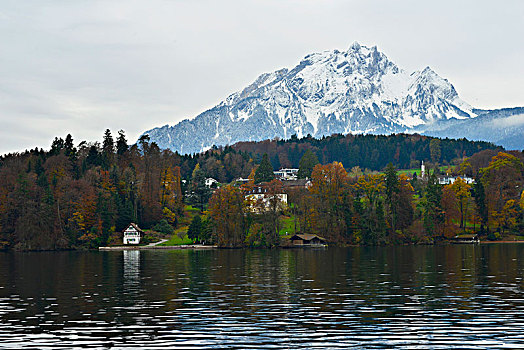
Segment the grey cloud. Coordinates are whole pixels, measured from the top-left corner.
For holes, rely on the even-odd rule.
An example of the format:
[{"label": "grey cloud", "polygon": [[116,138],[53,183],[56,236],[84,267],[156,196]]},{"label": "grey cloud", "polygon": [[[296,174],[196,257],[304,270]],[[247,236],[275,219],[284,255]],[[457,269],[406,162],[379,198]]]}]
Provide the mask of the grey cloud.
[{"label": "grey cloud", "polygon": [[[491,1],[459,1],[445,0],[437,2],[375,0],[365,1],[333,0],[174,0],[128,1],[120,0],[88,1],[72,0],[6,1],[0,10],[0,119],[5,137],[0,145],[0,153],[37,146],[48,147],[53,138],[71,132],[77,140],[99,140],[104,128],[125,129],[131,141],[144,130],[194,116],[251,82],[261,73],[295,65],[307,53],[329,49],[345,49],[354,41],[377,46],[399,65],[411,71],[429,65],[452,82],[465,100],[476,106],[487,108],[523,105],[524,48],[521,42],[524,32],[523,20],[524,2],[515,0],[498,3]],[[28,122],[38,126],[37,130],[25,129]]]}]

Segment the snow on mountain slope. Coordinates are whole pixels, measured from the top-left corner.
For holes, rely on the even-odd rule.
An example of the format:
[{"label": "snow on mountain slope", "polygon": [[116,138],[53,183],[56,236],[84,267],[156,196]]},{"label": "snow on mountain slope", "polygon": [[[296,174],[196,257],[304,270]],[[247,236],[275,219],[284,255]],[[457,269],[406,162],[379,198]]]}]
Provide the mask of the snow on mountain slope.
[{"label": "snow on mountain slope", "polygon": [[283,69],[261,75],[250,85],[241,91],[231,95],[215,107],[202,113],[192,120],[185,120],[173,126],[165,126],[144,132],[162,148],[168,148],[184,153],[192,153],[204,150],[214,145],[225,145],[241,141],[271,139],[276,137],[287,138],[294,134],[300,137],[310,134],[316,137],[338,133],[379,133],[408,132],[416,127],[429,126],[438,121],[467,119],[477,117],[470,105],[460,99],[453,86],[428,67],[410,74],[399,68],[375,47],[371,48],[354,43],[347,51],[327,51],[308,55],[293,69]]}]

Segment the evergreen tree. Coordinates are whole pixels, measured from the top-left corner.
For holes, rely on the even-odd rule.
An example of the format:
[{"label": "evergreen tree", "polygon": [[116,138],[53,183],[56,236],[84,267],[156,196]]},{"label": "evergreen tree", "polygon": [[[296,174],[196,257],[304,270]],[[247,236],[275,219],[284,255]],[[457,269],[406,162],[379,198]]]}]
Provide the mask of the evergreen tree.
[{"label": "evergreen tree", "polygon": [[299,165],[298,178],[302,179],[303,178],[311,178],[311,174],[315,165],[319,164],[319,162],[317,157],[309,148],[304,154],[300,160]]},{"label": "evergreen tree", "polygon": [[104,168],[104,169],[108,169],[111,165],[113,163],[114,153],[115,151],[114,142],[113,138],[109,129],[106,129],[103,140],[102,151],[102,164]]},{"label": "evergreen tree", "polygon": [[201,212],[203,212],[205,204],[207,203],[210,197],[211,193],[210,189],[206,186],[205,181],[206,179],[204,171],[200,168],[200,164],[197,163],[194,169],[192,174],[191,187],[191,193],[190,200],[191,198],[191,203],[197,205],[200,209]]},{"label": "evergreen tree", "polygon": [[168,223],[166,219],[162,219],[152,228],[154,231],[162,233],[166,235],[172,235],[174,234],[174,230],[172,226]]},{"label": "evergreen tree", "polygon": [[480,178],[477,178],[474,187],[474,193],[475,197],[474,198],[476,206],[480,219],[480,233],[483,234],[486,227],[488,227],[488,208],[486,202],[486,197],[484,187]]},{"label": "evergreen tree", "polygon": [[55,137],[54,141],[53,141],[51,146],[50,155],[58,155],[64,148],[64,140],[61,138]]},{"label": "evergreen tree", "polygon": [[122,156],[129,148],[125,134],[124,130],[120,130],[118,133],[117,143],[116,144],[117,154],[118,156]]},{"label": "evergreen tree", "polygon": [[101,159],[100,154],[97,147],[93,144],[89,149],[88,154],[85,161],[87,167],[92,166],[96,166],[101,165]]},{"label": "evergreen tree", "polygon": [[74,146],[73,139],[70,133],[66,137],[64,144],[64,150],[65,154],[69,159],[71,163],[74,176],[76,179],[80,178],[80,173],[77,162],[78,156],[77,150]]},{"label": "evergreen tree", "polygon": [[256,184],[263,182],[269,182],[275,178],[272,166],[269,160],[268,155],[267,153],[264,153],[262,160],[260,164],[255,173],[254,179]]},{"label": "evergreen tree", "polygon": [[436,139],[431,139],[429,146],[430,150],[431,159],[434,164],[437,165],[441,158],[441,143],[440,139]]},{"label": "evergreen tree", "polygon": [[145,134],[141,136],[138,141],[139,145],[144,149],[145,146],[147,146],[150,140],[150,138],[148,134]]},{"label": "evergreen tree", "polygon": [[199,215],[196,215],[192,220],[187,232],[188,238],[193,240],[193,241],[199,238],[201,231],[202,225],[202,221]]},{"label": "evergreen tree", "polygon": [[275,169],[280,169],[281,166],[278,152],[277,152],[272,156],[271,160],[272,168]]},{"label": "evergreen tree", "polygon": [[134,215],[133,204],[131,200],[127,198],[121,198],[116,202],[117,208],[117,217],[115,223],[117,231],[121,231],[131,222],[136,222],[136,218]]},{"label": "evergreen tree", "polygon": [[392,230],[394,231],[396,230],[396,226],[398,207],[398,196],[400,189],[398,176],[395,168],[392,163],[389,163],[385,170],[385,190],[386,198],[389,214],[390,221]]},{"label": "evergreen tree", "polygon": [[425,196],[423,201],[424,213],[423,221],[426,231],[431,235],[435,235],[438,231],[439,226],[443,221],[443,212],[441,206],[442,189],[438,182],[435,172],[432,172],[428,179]]},{"label": "evergreen tree", "polygon": [[38,156],[35,163],[34,170],[37,176],[40,176],[45,170],[42,164],[43,163],[42,158],[43,157]]},{"label": "evergreen tree", "polygon": [[209,218],[207,219],[202,220],[201,224],[200,233],[198,239],[202,244],[211,243],[212,243],[213,227],[212,221]]},{"label": "evergreen tree", "polygon": [[70,133],[66,137],[64,144],[65,154],[71,159],[76,159],[76,155],[77,151],[75,147],[74,146],[73,139]]}]

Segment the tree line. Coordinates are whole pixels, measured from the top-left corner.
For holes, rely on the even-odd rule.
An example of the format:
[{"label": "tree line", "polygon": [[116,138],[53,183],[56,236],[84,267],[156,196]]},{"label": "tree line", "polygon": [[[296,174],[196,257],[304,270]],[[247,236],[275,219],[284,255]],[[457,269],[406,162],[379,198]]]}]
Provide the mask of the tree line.
[{"label": "tree line", "polygon": [[399,169],[405,169],[419,167],[421,161],[429,161],[443,165],[452,164],[464,158],[486,149],[503,149],[491,143],[480,141],[471,142],[465,139],[441,139],[415,134],[370,135],[372,134],[347,135],[335,134],[330,136],[315,139],[309,135],[299,139],[295,135],[287,140],[268,140],[256,142],[239,142],[232,146],[233,149],[249,154],[254,160],[259,160],[263,154],[267,154],[274,169],[285,168],[298,168],[300,161],[307,150],[311,150],[322,164],[328,164],[336,161],[342,163],[347,170],[355,166],[374,171],[381,171],[389,162]]},{"label": "tree line", "polygon": [[[239,219],[238,223],[222,228],[234,233],[233,245],[277,245],[282,211],[275,203],[273,212],[265,210],[252,211],[255,204],[244,204],[241,187],[224,186],[211,197],[212,191],[205,183],[206,178],[212,177],[223,183],[229,183],[240,177],[253,179],[253,183],[268,182],[272,194],[282,185],[272,181],[272,171],[281,166],[299,167],[299,176],[311,178],[313,186],[309,189],[289,190],[290,209],[301,232],[323,232],[328,229],[333,241],[377,243],[387,241],[387,230],[406,232],[418,218],[422,204],[412,200],[414,221],[409,222],[409,206],[403,206],[391,213],[394,203],[410,194],[406,179],[401,178],[387,182],[378,174],[367,172],[365,177],[355,165],[348,175],[345,167],[355,164],[372,169],[382,169],[392,151],[392,166],[398,168],[422,159],[447,162],[477,153],[482,156],[468,158],[462,170],[472,173],[488,173],[485,153],[500,151],[492,144],[462,140],[443,140],[416,135],[368,136],[344,136],[336,135],[318,140],[309,137],[285,141],[275,140],[213,148],[201,154],[185,155],[162,149],[145,134],[134,144],[129,144],[124,131],[119,131],[116,137],[106,129],[101,143],[83,141],[75,145],[72,135],[54,139],[49,150],[37,149],[0,156],[0,247],[24,250],[93,248],[117,241],[122,229],[132,221],[144,228],[150,228],[160,223],[176,228],[184,212],[184,205],[191,204],[203,211],[224,208],[231,202],[241,206],[242,220],[238,211],[224,211],[221,215]],[[516,176],[511,185],[498,173],[505,173],[504,164],[519,164],[520,158],[510,154],[519,160],[500,160],[484,178],[486,186],[504,185],[496,202],[491,191],[485,191],[487,219],[482,223],[486,227],[504,230],[520,221],[504,216],[506,205],[517,210],[515,192],[520,180]],[[222,241],[217,237],[230,237],[216,227],[229,223],[219,216],[210,215],[193,226],[193,232],[203,232],[205,241],[225,242],[224,246],[230,246],[229,239]],[[427,195],[432,191],[410,182],[415,192],[428,203],[441,203],[441,194]],[[332,172],[337,173],[335,187],[318,182]],[[359,146],[359,160],[346,161],[353,146]],[[382,183],[398,183],[400,189],[382,191]],[[368,152],[375,163],[366,163],[364,152]],[[439,206],[432,215],[438,218],[442,216]],[[467,199],[467,210],[471,212],[471,199]],[[453,146],[457,147],[453,153],[447,150]],[[428,218],[424,227],[432,225]],[[372,158],[377,151],[381,157]],[[516,202],[509,204],[507,197]]]},{"label": "tree line", "polygon": [[[452,238],[460,233],[474,233],[492,240],[500,239],[510,235],[524,236],[524,154],[520,152],[508,152],[484,151],[464,160],[455,168],[458,173],[468,173],[476,178],[473,185],[459,176],[452,184],[440,185],[437,175],[438,170],[431,170],[423,177],[399,174],[391,162],[381,173],[355,174],[346,170],[341,162],[315,165],[311,173],[310,187],[287,190],[289,207],[282,214],[296,216],[300,233],[314,233],[335,244],[362,244],[371,245],[425,243],[433,243]],[[220,246],[230,247],[253,246],[253,242],[259,245],[271,246],[276,244],[281,217],[277,214],[276,194],[282,192],[282,182],[273,179],[267,186],[266,198],[271,205],[263,211],[253,211],[253,203],[243,193],[248,193],[254,182],[238,187],[228,185],[217,190],[210,199],[210,219],[217,224],[213,227],[216,243]]]}]

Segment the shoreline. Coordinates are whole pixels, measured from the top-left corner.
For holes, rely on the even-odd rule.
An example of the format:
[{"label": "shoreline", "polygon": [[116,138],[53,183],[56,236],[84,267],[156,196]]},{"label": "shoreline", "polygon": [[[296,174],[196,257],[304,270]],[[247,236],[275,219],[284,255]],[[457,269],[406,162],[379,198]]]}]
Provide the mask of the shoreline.
[{"label": "shoreline", "polygon": [[[136,250],[183,250],[187,249],[198,250],[226,249],[228,248],[219,247],[215,245],[211,246],[199,245],[192,245],[166,246],[113,246],[99,247],[98,250],[101,251],[113,251]],[[524,240],[520,241],[481,241],[477,243],[471,242],[447,242],[443,245],[453,244],[451,245],[490,244],[513,244],[515,243],[520,244],[524,243]],[[282,249],[303,248],[327,248],[327,246],[318,247],[308,246],[281,246],[277,247]],[[360,247],[358,246],[347,246],[350,247]],[[439,245],[437,244],[429,244],[432,245]]]},{"label": "shoreline", "polygon": [[484,244],[505,244],[520,243],[524,243],[524,240],[513,240],[515,241],[508,240],[504,240],[502,241],[482,241],[479,243]]},{"label": "shoreline", "polygon": [[99,247],[98,250],[101,251],[112,251],[135,250],[181,250],[185,249],[200,250],[206,250],[215,249],[218,247],[216,246],[192,245],[167,246],[155,246],[113,246]]}]

